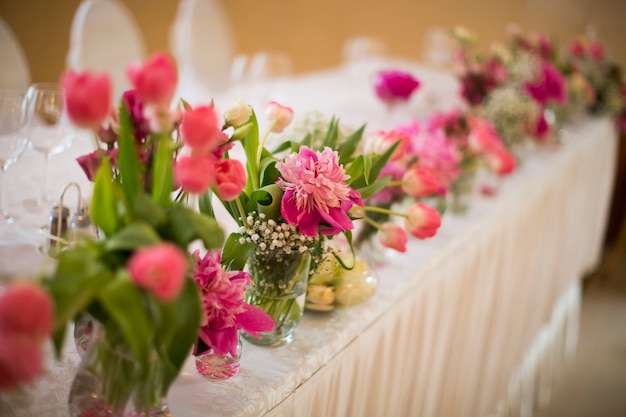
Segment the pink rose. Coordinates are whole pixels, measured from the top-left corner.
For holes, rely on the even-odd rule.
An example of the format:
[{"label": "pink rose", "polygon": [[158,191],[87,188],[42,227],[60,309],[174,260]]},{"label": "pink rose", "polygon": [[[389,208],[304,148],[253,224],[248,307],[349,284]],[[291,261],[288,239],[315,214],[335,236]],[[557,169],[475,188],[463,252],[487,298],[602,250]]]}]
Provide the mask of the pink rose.
[{"label": "pink rose", "polygon": [[224,134],[221,130],[218,115],[212,105],[210,106],[199,106],[194,109],[190,109],[185,112],[182,120],[181,131],[184,142],[189,146],[195,150],[202,153],[211,152],[217,149],[219,145],[227,140]]},{"label": "pink rose", "polygon": [[293,111],[290,107],[284,106],[274,101],[270,101],[267,108],[265,113],[267,120],[273,123],[272,132],[276,133],[280,133],[291,123],[293,116]]},{"label": "pink rose", "polygon": [[434,236],[441,224],[441,219],[438,211],[423,203],[416,203],[408,208],[405,224],[406,230],[418,239],[426,239]]},{"label": "pink rose", "polygon": [[219,160],[216,165],[216,175],[217,193],[222,200],[229,201],[236,199],[241,193],[246,186],[247,174],[241,162],[237,160]]},{"label": "pink rose", "polygon": [[440,189],[440,186],[433,174],[427,169],[417,167],[409,170],[405,173],[402,179],[403,183],[402,188],[405,193],[412,197],[417,198],[423,197],[434,194]]},{"label": "pink rose", "polygon": [[36,339],[24,334],[13,332],[0,332],[0,393],[4,390],[14,389],[21,385],[34,382],[43,370],[43,354],[40,342]]},{"label": "pink rose", "polygon": [[127,66],[127,74],[136,91],[139,98],[142,102],[153,104],[162,107],[168,107],[171,101],[175,91],[177,83],[177,69],[175,64],[171,57],[163,53],[158,53],[149,58],[144,64],[135,64]]},{"label": "pink rose", "polygon": [[402,253],[406,252],[406,246],[408,238],[406,230],[400,226],[392,222],[385,222],[381,227],[378,233],[378,237],[381,244],[386,247],[390,248]]},{"label": "pink rose", "polygon": [[72,71],[68,71],[63,75],[62,82],[64,93],[65,106],[69,119],[76,125],[83,128],[97,129],[100,125],[107,117],[111,107],[111,82],[108,75],[104,74],[100,75],[95,75],[87,71],[80,73]]},{"label": "pink rose", "polygon": [[0,294],[0,335],[5,334],[8,332],[17,333],[38,339],[49,337],[52,327],[53,304],[47,293],[35,283],[24,281],[18,281],[7,286]]},{"label": "pink rose", "polygon": [[180,156],[177,160],[174,167],[174,177],[176,186],[181,187],[186,191],[195,194],[201,194],[208,190],[214,182],[216,173],[215,160],[211,155],[200,155],[198,156]]},{"label": "pink rose", "polygon": [[127,266],[130,274],[133,280],[138,286],[146,289],[162,302],[168,302],[174,300],[180,293],[183,287],[186,274],[188,268],[187,259],[184,252],[172,243],[163,242],[156,245],[140,249],[133,254],[130,259]]}]

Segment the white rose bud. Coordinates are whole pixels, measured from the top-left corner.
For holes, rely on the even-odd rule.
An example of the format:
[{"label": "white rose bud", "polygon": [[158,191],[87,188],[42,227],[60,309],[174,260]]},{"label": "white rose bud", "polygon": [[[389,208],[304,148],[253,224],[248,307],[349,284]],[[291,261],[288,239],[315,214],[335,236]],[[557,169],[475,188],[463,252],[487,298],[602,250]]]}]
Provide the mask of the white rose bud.
[{"label": "white rose bud", "polygon": [[226,111],[224,115],[227,124],[234,127],[240,126],[247,122],[250,118],[252,114],[252,108],[247,104],[240,99],[234,100]]}]

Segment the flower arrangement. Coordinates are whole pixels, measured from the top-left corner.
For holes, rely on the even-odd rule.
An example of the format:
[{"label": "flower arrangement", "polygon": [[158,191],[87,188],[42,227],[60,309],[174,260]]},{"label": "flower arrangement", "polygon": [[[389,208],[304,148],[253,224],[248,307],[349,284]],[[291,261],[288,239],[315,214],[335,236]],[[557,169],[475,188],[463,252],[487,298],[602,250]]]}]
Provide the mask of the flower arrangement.
[{"label": "flower arrangement", "polygon": [[[238,171],[237,176],[244,185],[231,200],[218,191],[216,195],[240,229],[228,237],[222,251],[222,263],[227,271],[248,269],[252,278],[252,284],[247,291],[246,300],[249,304],[258,306],[271,316],[275,324],[274,332],[261,332],[262,340],[243,335],[250,341],[263,344],[278,344],[288,341],[302,314],[303,300],[308,279],[314,275],[327,254],[333,250],[327,244],[335,235],[344,234],[351,245],[355,220],[367,209],[361,201],[383,188],[391,179],[387,177],[380,178],[381,171],[394,150],[394,145],[382,153],[364,155],[357,152],[364,128],[358,129],[339,143],[339,122],[333,118],[322,140],[314,145],[312,134],[298,140],[285,140],[271,152],[264,146],[270,135],[282,133],[291,120],[294,112],[289,108],[271,101],[265,112],[270,124],[266,133],[260,137],[256,115],[249,106],[238,102],[226,112],[223,129],[234,129],[228,146],[240,144],[245,160],[245,170]],[[213,212],[211,192],[200,199],[200,209],[208,214]],[[230,149],[223,153],[223,159],[234,164],[243,164],[239,160],[230,159]],[[351,262],[334,256],[343,268],[351,268]],[[235,122],[228,116],[233,113],[246,115]]]},{"label": "flower arrangement", "polygon": [[[156,54],[144,63],[127,67],[134,90],[125,94],[114,117],[110,110],[111,85],[108,76],[68,71],[63,78],[68,116],[78,126],[93,129],[104,147],[78,160],[95,184],[89,214],[105,237],[96,241],[84,240],[60,252],[54,271],[41,282],[52,298],[54,306],[53,338],[58,355],[62,346],[68,321],[76,320],[85,312],[94,317],[103,330],[87,354],[94,364],[78,375],[74,388],[78,390],[71,400],[73,413],[94,411],[104,406],[116,412],[130,406],[138,412],[148,412],[159,405],[171,386],[198,337],[202,310],[198,287],[192,276],[192,258],[187,251],[191,242],[200,241],[206,249],[219,248],[223,241],[223,232],[215,220],[187,207],[184,198],[190,193],[204,193],[219,177],[215,157],[221,138],[186,144],[196,146],[191,155],[181,155],[183,144],[179,139],[180,111],[168,109],[177,83],[177,68],[168,55]],[[98,404],[89,403],[92,394],[79,393],[86,385],[87,374],[101,391]],[[89,373],[102,372],[98,377]]]}]

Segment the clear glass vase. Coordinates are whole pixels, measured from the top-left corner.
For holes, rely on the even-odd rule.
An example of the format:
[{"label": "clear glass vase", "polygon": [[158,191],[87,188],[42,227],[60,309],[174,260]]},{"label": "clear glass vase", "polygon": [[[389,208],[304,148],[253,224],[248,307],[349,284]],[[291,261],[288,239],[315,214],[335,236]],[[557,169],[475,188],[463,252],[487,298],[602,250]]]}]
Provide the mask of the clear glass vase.
[{"label": "clear glass vase", "polygon": [[472,170],[463,171],[453,183],[450,188],[450,199],[447,207],[455,214],[462,214],[467,211],[471,203],[473,197],[476,180],[476,170],[472,169]]},{"label": "clear glass vase", "polygon": [[246,289],[246,302],[260,308],[273,318],[276,328],[271,332],[260,332],[261,338],[257,338],[243,331],[243,337],[253,344],[275,346],[291,342],[293,338],[293,332],[300,322],[302,317],[305,301],[307,284],[311,260],[311,255],[307,252],[302,253],[293,250],[289,253],[277,248],[268,255],[258,256],[254,254],[250,257],[247,268],[251,275],[253,283]]},{"label": "clear glass vase", "polygon": [[240,367],[240,361],[242,350],[242,344],[241,337],[239,337],[235,355],[232,355],[230,352],[220,353],[211,348],[194,356],[197,371],[203,376],[210,379],[226,379],[238,374]]},{"label": "clear glass vase", "polygon": [[83,360],[87,354],[88,350],[101,333],[101,327],[99,322],[87,312],[83,312],[75,322],[74,325],[74,329],[73,333],[75,346],[79,357]]},{"label": "clear glass vase", "polygon": [[164,400],[163,383],[165,376],[165,370],[163,364],[156,359],[156,354],[152,355],[153,359],[147,366],[143,366],[132,357],[128,348],[120,345],[112,345],[103,337],[99,337],[92,345],[83,359],[71,386],[69,400],[70,417],[172,417],[169,408]]}]

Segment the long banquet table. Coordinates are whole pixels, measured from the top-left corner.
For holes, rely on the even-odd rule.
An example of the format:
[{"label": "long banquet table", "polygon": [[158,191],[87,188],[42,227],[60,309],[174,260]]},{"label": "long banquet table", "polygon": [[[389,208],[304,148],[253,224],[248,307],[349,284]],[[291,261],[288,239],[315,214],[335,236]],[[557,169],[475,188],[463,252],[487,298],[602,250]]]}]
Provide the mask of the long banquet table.
[{"label": "long banquet table", "polygon": [[[410,240],[407,254],[388,254],[388,262],[376,270],[378,285],[375,295],[362,305],[329,313],[306,313],[292,343],[276,348],[257,347],[244,341],[240,373],[227,381],[211,381],[198,376],[191,356],[167,397],[174,417],[241,416],[506,416],[513,415],[530,416],[536,406],[549,401],[551,387],[560,366],[576,347],[582,276],[598,264],[615,167],[616,135],[609,119],[590,119],[566,126],[561,133],[562,142],[558,147],[530,152],[514,174],[501,180],[495,196],[475,195],[469,211],[462,215],[445,214],[438,236],[426,241]],[[368,80],[337,70],[290,79],[286,89],[296,112],[314,110],[335,113],[350,122],[368,121],[377,129],[390,122],[369,91]],[[15,417],[67,415],[67,395],[79,360],[71,343],[67,343],[62,362],[48,358],[48,372],[37,384],[4,402],[12,405]],[[434,108],[454,107],[453,85],[442,75],[412,64],[424,84],[434,79],[429,95],[407,106],[406,112],[422,117]],[[18,207],[25,191],[39,185],[33,173],[40,156],[27,152],[11,171],[7,182],[10,207]],[[26,239],[0,246],[0,265],[5,272],[35,271],[40,255]],[[90,189],[71,159],[89,149],[89,141],[79,141],[50,168],[56,191],[68,181],[78,181],[87,195]],[[203,99],[200,89],[188,90],[192,102]],[[25,220],[35,223],[43,219],[25,216]]]}]

